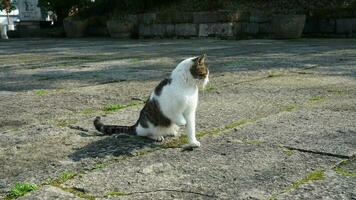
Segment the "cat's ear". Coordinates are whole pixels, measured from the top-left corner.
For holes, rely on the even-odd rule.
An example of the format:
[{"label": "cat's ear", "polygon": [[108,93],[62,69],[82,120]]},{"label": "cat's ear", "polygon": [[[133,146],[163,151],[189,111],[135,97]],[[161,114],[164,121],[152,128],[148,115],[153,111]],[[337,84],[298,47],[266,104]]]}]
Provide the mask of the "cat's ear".
[{"label": "cat's ear", "polygon": [[203,54],[194,59],[194,61],[198,63],[198,65],[203,65],[205,61],[206,55],[207,54]]}]

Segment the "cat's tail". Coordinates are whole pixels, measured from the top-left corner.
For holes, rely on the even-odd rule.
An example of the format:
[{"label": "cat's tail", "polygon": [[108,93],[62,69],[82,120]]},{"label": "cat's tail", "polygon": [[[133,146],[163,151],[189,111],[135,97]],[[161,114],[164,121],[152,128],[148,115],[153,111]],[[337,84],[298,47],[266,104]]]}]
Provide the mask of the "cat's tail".
[{"label": "cat's tail", "polygon": [[100,118],[99,116],[95,118],[94,123],[95,128],[100,132],[101,132],[107,135],[118,134],[123,133],[132,135],[136,135],[136,126],[127,126],[109,125],[104,125],[101,121],[101,116]]}]

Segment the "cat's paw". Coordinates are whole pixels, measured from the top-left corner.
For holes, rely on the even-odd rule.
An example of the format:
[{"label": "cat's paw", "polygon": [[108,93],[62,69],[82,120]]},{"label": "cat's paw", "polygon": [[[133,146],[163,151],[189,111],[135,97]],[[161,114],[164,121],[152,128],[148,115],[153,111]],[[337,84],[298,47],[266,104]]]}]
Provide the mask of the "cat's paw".
[{"label": "cat's paw", "polygon": [[162,136],[148,136],[148,138],[149,138],[156,141],[157,142],[163,142],[164,141],[164,137]]},{"label": "cat's paw", "polygon": [[200,145],[201,145],[199,141],[195,140],[196,141],[193,141],[183,146],[183,149],[188,150],[192,150],[192,149],[200,147]]}]

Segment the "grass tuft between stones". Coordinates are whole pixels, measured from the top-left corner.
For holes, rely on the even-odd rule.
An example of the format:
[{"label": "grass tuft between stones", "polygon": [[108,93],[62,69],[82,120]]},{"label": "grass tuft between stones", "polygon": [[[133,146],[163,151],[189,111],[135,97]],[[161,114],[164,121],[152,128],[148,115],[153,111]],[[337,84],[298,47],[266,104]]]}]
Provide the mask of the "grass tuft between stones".
[{"label": "grass tuft between stones", "polygon": [[286,112],[290,112],[296,109],[298,107],[294,104],[290,104],[286,106],[281,109],[282,113],[283,111]]},{"label": "grass tuft between stones", "polygon": [[353,172],[347,171],[342,168],[337,166],[338,167],[334,167],[333,169],[336,173],[341,175],[344,176],[356,177],[356,172]]},{"label": "grass tuft between stones", "polygon": [[314,171],[309,173],[304,177],[301,179],[294,182],[289,186],[283,190],[283,193],[287,192],[293,189],[295,189],[302,185],[310,182],[319,180],[323,180],[325,179],[324,170],[317,170],[319,171]]},{"label": "grass tuft between stones", "polygon": [[77,173],[69,172],[70,171],[67,171],[63,172],[56,178],[52,180],[48,183],[46,183],[54,186],[59,186],[63,183],[70,179],[71,179],[77,175]]},{"label": "grass tuft between stones", "polygon": [[[354,171],[348,171],[341,167],[347,165],[349,165],[347,164],[351,161],[349,160],[344,160],[342,161],[336,166],[332,168],[336,173],[343,176],[356,177],[356,172]],[[356,158],[355,156],[355,158],[351,158],[353,161],[353,163]]]},{"label": "grass tuft between stones", "polygon": [[210,83],[205,87],[205,91],[208,92],[212,92],[217,90],[217,88],[213,85]]},{"label": "grass tuft between stones", "polygon": [[301,186],[302,185],[306,184],[313,181],[324,180],[325,178],[325,173],[324,175],[325,170],[316,170],[318,171],[313,171],[309,173],[301,179],[295,181],[289,185],[289,186],[282,190],[282,192],[276,194],[272,194],[268,199],[269,200],[275,200],[277,195],[280,194],[282,194],[288,192]]},{"label": "grass tuft between stones", "polygon": [[11,188],[7,195],[6,194],[5,200],[9,200],[17,198],[23,196],[28,193],[33,191],[37,190],[38,186],[37,185],[33,183],[23,182],[24,183],[19,182],[12,186]]},{"label": "grass tuft between stones", "polygon": [[112,192],[108,192],[104,195],[107,197],[114,196],[120,196],[127,195],[127,193],[118,191],[110,191]]},{"label": "grass tuft between stones", "polygon": [[34,93],[37,95],[42,96],[48,94],[48,91],[44,90],[45,89],[41,89],[39,90],[34,90]]},{"label": "grass tuft between stones", "polygon": [[325,96],[313,96],[309,98],[309,101],[313,102],[322,100],[326,98]]}]

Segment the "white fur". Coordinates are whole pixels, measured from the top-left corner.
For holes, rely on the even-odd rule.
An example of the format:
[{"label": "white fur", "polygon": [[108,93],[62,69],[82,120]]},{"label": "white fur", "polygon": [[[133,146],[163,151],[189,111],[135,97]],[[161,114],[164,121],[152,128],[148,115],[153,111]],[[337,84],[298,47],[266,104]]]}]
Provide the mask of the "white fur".
[{"label": "white fur", "polygon": [[191,60],[196,57],[186,59],[178,64],[171,74],[171,80],[172,78],[171,84],[164,86],[160,96],[156,96],[153,91],[150,96],[150,99],[154,99],[158,100],[162,113],[174,123],[169,127],[162,127],[158,126],[156,127],[149,123],[149,128],[144,128],[139,125],[136,129],[138,135],[152,138],[158,140],[163,140],[164,136],[170,135],[177,136],[179,127],[185,125],[188,137],[189,146],[194,147],[200,147],[200,142],[196,139],[195,130],[195,122],[196,110],[198,102],[198,86],[202,85],[203,89],[209,80],[208,76],[203,80],[194,79],[190,72],[190,67],[195,63]]}]

